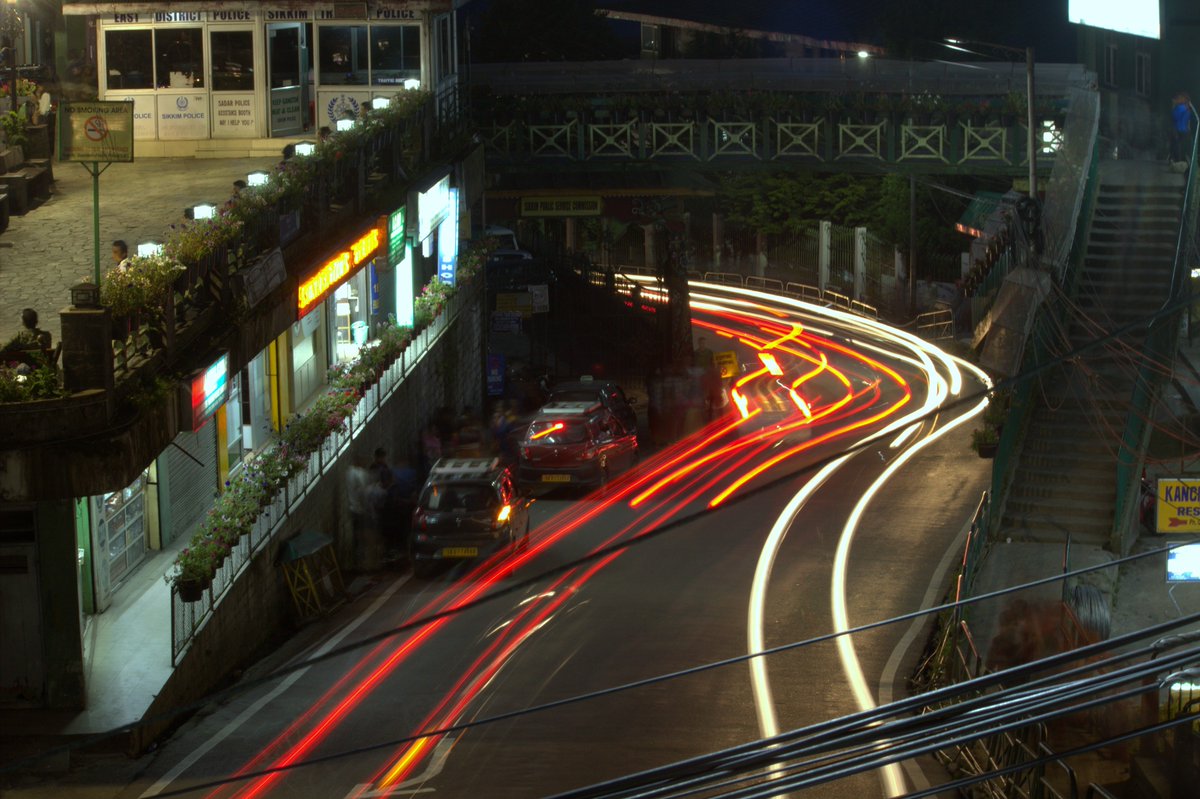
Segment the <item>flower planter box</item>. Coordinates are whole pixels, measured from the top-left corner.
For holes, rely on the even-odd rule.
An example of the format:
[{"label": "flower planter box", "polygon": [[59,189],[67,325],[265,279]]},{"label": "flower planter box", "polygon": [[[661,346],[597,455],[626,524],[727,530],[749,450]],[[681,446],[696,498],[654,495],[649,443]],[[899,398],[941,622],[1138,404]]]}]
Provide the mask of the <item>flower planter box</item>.
[{"label": "flower planter box", "polygon": [[998,449],[998,444],[979,444],[977,451],[980,458],[991,459],[995,457]]},{"label": "flower planter box", "polygon": [[203,597],[204,593],[211,585],[211,579],[205,580],[181,580],[176,583],[176,587],[180,597],[181,601],[188,603],[200,601]]}]

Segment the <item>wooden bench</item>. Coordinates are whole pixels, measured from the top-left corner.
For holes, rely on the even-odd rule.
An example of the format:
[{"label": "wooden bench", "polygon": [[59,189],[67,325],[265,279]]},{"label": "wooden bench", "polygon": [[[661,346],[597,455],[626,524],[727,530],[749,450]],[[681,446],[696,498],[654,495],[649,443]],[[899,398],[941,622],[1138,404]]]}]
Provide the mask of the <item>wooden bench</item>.
[{"label": "wooden bench", "polygon": [[27,164],[22,148],[18,146],[12,146],[0,153],[0,186],[9,197],[10,208],[11,212],[20,215],[28,210],[33,200],[48,198],[50,194],[50,174],[47,169]]},{"label": "wooden bench", "polygon": [[49,365],[56,368],[61,354],[62,343],[58,342],[53,348],[47,349],[34,348],[30,349],[20,349],[0,350],[0,365],[24,364],[36,369],[43,365]]}]

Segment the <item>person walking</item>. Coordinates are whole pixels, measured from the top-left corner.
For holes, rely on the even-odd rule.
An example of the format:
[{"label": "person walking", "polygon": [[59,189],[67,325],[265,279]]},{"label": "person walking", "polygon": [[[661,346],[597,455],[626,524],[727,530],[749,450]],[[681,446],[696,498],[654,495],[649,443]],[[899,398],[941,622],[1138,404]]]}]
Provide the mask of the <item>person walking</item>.
[{"label": "person walking", "polygon": [[1191,123],[1192,115],[1190,99],[1187,94],[1182,92],[1175,95],[1172,101],[1172,125],[1170,147],[1170,160],[1172,164],[1187,163],[1187,158],[1190,153]]},{"label": "person walking", "polygon": [[127,243],[123,240],[114,240],[112,243],[112,259],[117,268],[123,270],[129,266],[129,252]]}]

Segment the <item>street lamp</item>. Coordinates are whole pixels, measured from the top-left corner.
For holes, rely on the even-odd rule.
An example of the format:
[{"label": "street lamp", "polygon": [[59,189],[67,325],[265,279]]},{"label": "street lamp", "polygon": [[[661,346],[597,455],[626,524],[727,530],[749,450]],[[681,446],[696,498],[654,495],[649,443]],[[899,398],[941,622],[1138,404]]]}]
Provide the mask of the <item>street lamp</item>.
[{"label": "street lamp", "polygon": [[1032,46],[1023,49],[1009,46],[975,40],[964,40],[953,38],[947,38],[942,43],[944,47],[976,55],[982,55],[963,46],[967,44],[986,47],[1016,54],[1024,54],[1026,63],[1027,103],[1027,136],[1029,196],[1036,201],[1037,195],[1037,174],[1036,169],[1038,144],[1035,123],[1035,113],[1034,50]]},{"label": "street lamp", "polygon": [[247,185],[252,187],[268,185],[269,180],[269,173],[261,170],[251,171],[247,176]]}]

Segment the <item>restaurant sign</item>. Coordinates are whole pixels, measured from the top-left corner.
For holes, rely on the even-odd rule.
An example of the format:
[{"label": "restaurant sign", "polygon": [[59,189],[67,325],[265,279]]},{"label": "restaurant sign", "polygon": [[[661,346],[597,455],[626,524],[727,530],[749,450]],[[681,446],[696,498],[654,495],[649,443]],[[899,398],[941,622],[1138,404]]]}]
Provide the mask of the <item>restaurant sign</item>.
[{"label": "restaurant sign", "polygon": [[1157,533],[1200,533],[1200,479],[1171,479],[1161,478],[1157,484],[1157,500],[1156,529]]},{"label": "restaurant sign", "polygon": [[362,265],[373,257],[381,246],[383,237],[379,226],[372,228],[351,244],[348,249],[339,253],[325,263],[314,273],[300,284],[298,291],[298,309],[301,318],[315,307]]}]

